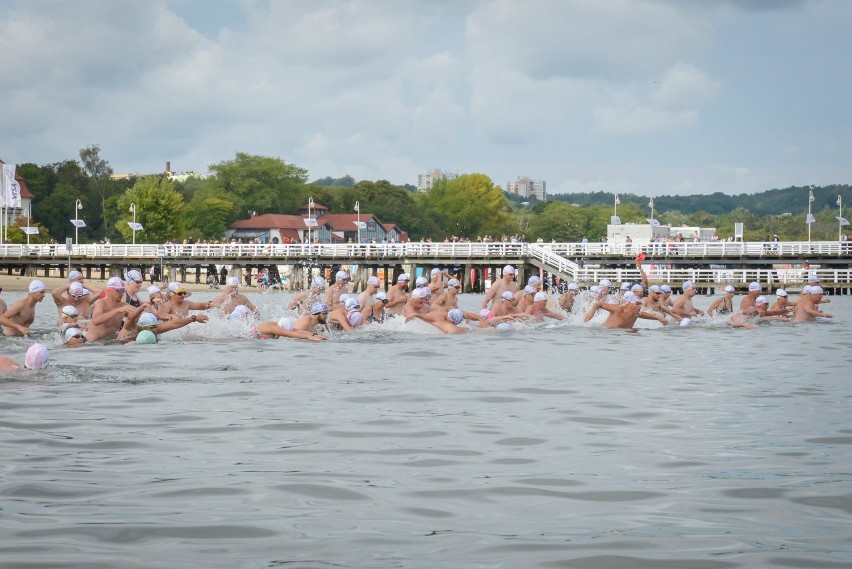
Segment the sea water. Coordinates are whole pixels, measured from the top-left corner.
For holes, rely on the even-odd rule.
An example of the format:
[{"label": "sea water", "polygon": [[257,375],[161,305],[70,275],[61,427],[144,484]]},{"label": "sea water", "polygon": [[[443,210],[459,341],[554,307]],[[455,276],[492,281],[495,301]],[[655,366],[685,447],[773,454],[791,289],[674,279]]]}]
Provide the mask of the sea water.
[{"label": "sea water", "polygon": [[[607,330],[573,321],[500,333],[491,331],[445,336],[421,322],[395,323],[349,335],[333,332],[328,342],[235,339],[243,325],[216,319],[164,335],[159,345],[57,348],[51,299],[39,305],[33,335],[52,347],[50,370],[5,376],[0,383],[0,557],[1,567],[159,568],[206,567],[508,568],[523,567],[721,569],[739,567],[849,568],[852,564],[852,349],[852,298],[836,296],[823,308],[837,318],[808,324],[769,323],[749,331],[712,323],[682,329],[641,321],[638,331]],[[268,321],[282,317],[289,294],[248,294]],[[0,339],[0,352],[20,360],[31,339]],[[482,296],[463,295],[462,306],[477,309]],[[213,293],[194,293],[192,300],[210,299]],[[696,297],[697,306],[706,307],[711,299]]]}]

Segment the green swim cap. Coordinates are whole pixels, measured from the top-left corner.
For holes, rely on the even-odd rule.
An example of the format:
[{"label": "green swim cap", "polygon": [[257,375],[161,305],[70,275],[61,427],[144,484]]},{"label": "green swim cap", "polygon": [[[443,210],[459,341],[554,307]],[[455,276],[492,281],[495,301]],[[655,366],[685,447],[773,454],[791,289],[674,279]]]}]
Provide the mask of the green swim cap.
[{"label": "green swim cap", "polygon": [[149,330],[143,330],[138,333],[136,340],[136,344],[157,344],[157,338],[155,334]]}]

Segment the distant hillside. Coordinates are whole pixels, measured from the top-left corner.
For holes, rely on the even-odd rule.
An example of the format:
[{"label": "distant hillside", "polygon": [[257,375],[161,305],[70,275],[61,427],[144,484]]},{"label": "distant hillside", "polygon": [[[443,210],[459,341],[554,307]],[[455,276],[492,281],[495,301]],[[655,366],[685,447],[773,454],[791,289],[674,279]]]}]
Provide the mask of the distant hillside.
[{"label": "distant hillside", "polygon": [[[726,195],[718,192],[708,195],[690,195],[686,196],[666,195],[654,197],[654,208],[656,212],[679,211],[685,214],[691,214],[703,211],[716,215],[726,214],[739,207],[745,208],[757,216],[778,215],[785,213],[799,213],[808,209],[808,187],[791,187],[783,189],[775,189],[755,194]],[[845,212],[847,207],[852,207],[852,188],[848,185],[832,185],[813,188],[815,200],[812,205],[812,211],[817,212],[826,208],[835,210],[838,195],[842,196]],[[613,194],[601,192],[587,193],[553,194],[547,196],[549,200],[556,200],[580,205],[603,204],[613,204]],[[650,197],[627,194],[619,194],[620,203],[634,203],[647,209]]]}]

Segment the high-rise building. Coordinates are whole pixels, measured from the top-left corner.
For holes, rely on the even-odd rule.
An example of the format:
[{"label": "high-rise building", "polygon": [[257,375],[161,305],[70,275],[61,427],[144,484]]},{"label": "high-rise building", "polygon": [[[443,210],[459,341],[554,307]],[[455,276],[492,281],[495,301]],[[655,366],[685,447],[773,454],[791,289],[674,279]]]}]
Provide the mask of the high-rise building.
[{"label": "high-rise building", "polygon": [[443,179],[448,180],[453,180],[458,178],[458,173],[445,172],[440,169],[435,169],[423,174],[418,174],[418,180],[417,187],[418,191],[427,191],[431,189],[434,181]]},{"label": "high-rise building", "polygon": [[533,180],[528,177],[519,176],[518,178],[507,183],[507,192],[526,198],[533,197],[540,201],[546,201],[546,182],[543,180]]}]

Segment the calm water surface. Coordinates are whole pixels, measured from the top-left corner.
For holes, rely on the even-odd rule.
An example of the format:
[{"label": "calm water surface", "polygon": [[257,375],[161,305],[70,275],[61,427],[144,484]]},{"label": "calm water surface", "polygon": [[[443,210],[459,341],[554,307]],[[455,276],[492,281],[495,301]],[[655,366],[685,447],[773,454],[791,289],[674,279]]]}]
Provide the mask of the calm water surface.
[{"label": "calm water surface", "polygon": [[[719,325],[663,329],[652,323],[635,332],[611,331],[571,323],[513,332],[442,336],[421,323],[339,336],[325,342],[231,340],[241,329],[228,321],[197,325],[166,335],[160,345],[53,350],[50,371],[2,378],[0,391],[0,566],[102,568],[265,567],[452,568],[847,568],[852,566],[852,297],[834,297],[827,308],[837,319],[809,325],[766,324],[755,330],[733,330]],[[54,309],[49,299],[40,307],[34,330],[51,346]],[[269,321],[281,316],[287,295],[269,294],[255,297]],[[0,352],[20,359],[28,341],[0,338]],[[462,304],[474,308],[482,298],[470,295]]]}]

